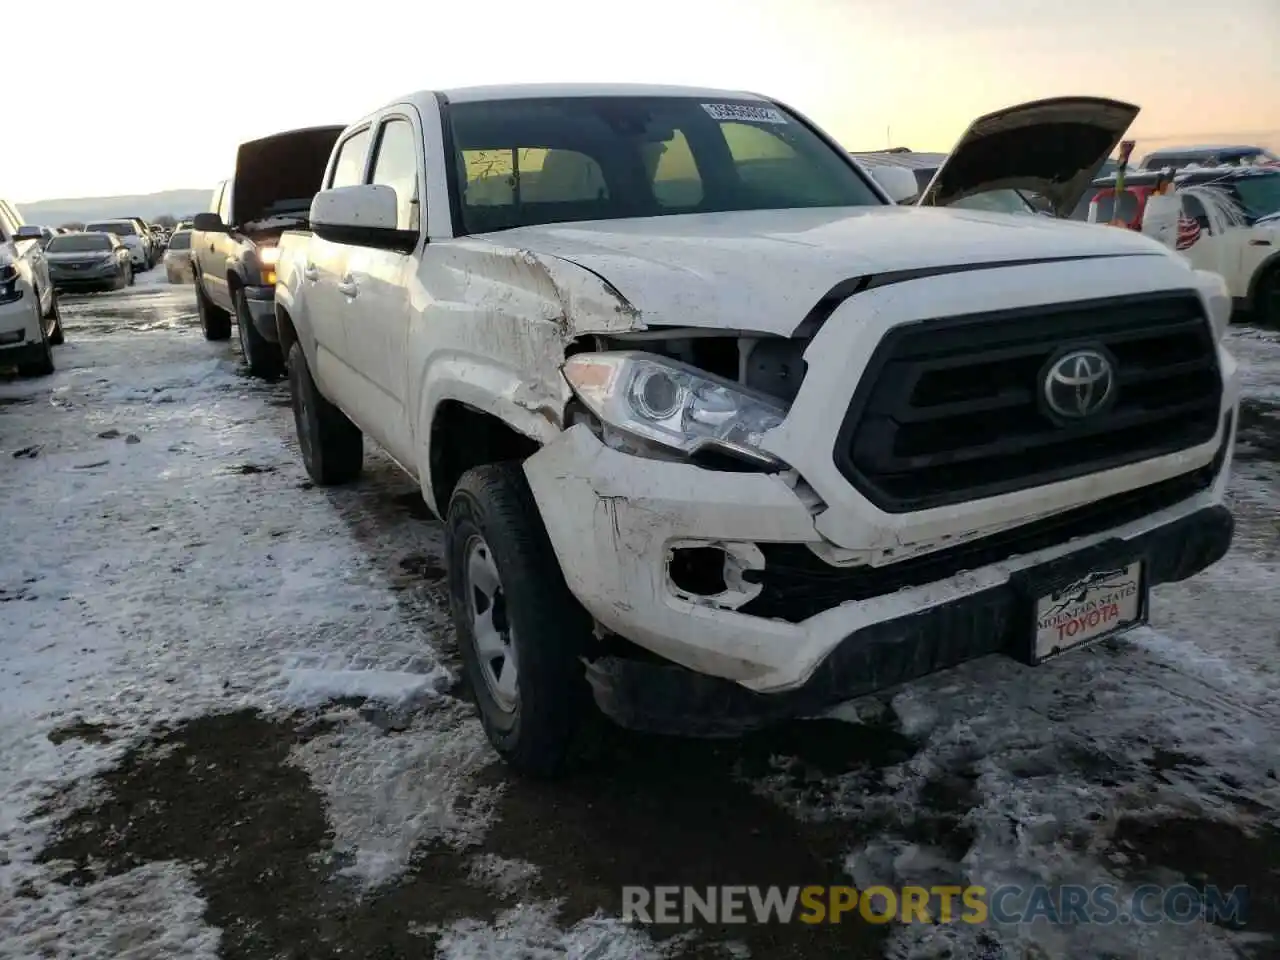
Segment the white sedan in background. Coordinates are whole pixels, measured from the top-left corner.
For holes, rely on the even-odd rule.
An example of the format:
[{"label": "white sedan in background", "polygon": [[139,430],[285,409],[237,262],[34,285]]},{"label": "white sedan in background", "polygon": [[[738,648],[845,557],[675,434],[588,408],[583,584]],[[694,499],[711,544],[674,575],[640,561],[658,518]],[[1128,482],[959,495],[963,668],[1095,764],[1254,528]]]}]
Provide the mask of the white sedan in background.
[{"label": "white sedan in background", "polygon": [[171,283],[185,283],[193,281],[191,254],[191,230],[176,230],[170,238],[163,259],[167,280]]},{"label": "white sedan in background", "polygon": [[100,232],[114,234],[128,247],[135,272],[145,271],[153,265],[150,237],[142,234],[137,224],[132,219],[117,219],[92,222],[85,225],[84,232]]}]

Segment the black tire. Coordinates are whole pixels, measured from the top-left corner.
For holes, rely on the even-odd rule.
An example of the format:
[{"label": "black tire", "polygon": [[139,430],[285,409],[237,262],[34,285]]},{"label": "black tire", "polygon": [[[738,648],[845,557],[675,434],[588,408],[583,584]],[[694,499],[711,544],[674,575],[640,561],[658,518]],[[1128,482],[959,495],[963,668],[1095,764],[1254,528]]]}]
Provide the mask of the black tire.
[{"label": "black tire", "polygon": [[236,323],[241,352],[246,365],[253,376],[266,380],[277,381],[283,372],[283,359],[279,345],[266,340],[257,329],[250,314],[246,299],[241,290],[233,294],[233,302],[236,308]]},{"label": "black tire", "polygon": [[135,272],[134,272],[131,260],[126,266],[126,271],[125,275],[127,279],[124,285],[126,287],[133,286],[135,283]]},{"label": "black tire", "polygon": [[300,344],[294,343],[287,358],[291,398],[297,434],[306,470],[313,482],[319,486],[333,486],[352,482],[360,476],[363,464],[363,435],[357,426],[319,392],[310,373]]},{"label": "black tire", "polygon": [[1259,280],[1255,292],[1255,300],[1253,307],[1255,322],[1260,326],[1270,328],[1280,328],[1280,265],[1272,265]]},{"label": "black tire", "polygon": [[[516,772],[529,777],[550,778],[564,774],[590,713],[591,701],[581,659],[591,635],[591,619],[568,590],[531,492],[519,463],[500,463],[473,468],[464,474],[450,498],[446,519],[446,538],[452,611],[461,655],[487,737],[504,761]],[[501,585],[502,611],[517,666],[514,705],[505,707],[494,694],[490,669],[483,665],[473,625],[472,596],[479,596],[467,570],[478,543],[487,549]],[[496,601],[491,618],[498,617]]]},{"label": "black tire", "polygon": [[230,339],[231,333],[231,318],[229,313],[210,302],[201,285],[197,280],[195,293],[200,324],[206,340],[213,341],[224,341]]},{"label": "black tire", "polygon": [[52,296],[51,316],[53,320],[53,323],[49,337],[50,345],[57,346],[65,344],[65,335],[62,324],[59,299],[56,289]]},{"label": "black tire", "polygon": [[42,353],[40,359],[29,363],[18,365],[19,376],[28,377],[40,377],[52,374],[55,370],[51,340],[44,328],[43,318],[39,319],[38,325],[40,332],[42,344]]}]

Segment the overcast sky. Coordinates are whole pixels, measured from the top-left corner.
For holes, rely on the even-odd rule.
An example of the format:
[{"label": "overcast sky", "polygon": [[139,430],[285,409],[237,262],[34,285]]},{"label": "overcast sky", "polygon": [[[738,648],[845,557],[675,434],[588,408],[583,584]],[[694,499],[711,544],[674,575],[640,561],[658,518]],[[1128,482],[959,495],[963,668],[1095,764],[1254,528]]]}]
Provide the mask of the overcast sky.
[{"label": "overcast sky", "polygon": [[276,0],[245,4],[155,0],[150,4],[71,0],[48,4],[10,0],[4,4],[8,57],[6,133],[0,155],[0,194],[18,202],[208,186],[229,173],[237,143],[291,127],[348,121],[405,92],[482,83],[580,81],[684,83],[746,89],[775,96],[808,114],[851,149],[880,149],[889,144],[946,151],[975,115],[1024,100],[1067,94],[1106,95],[1135,102],[1144,108],[1132,131],[1144,148],[1178,143],[1240,141],[1280,147],[1280,0],[1073,0],[639,0],[489,0],[441,3],[430,0]]}]

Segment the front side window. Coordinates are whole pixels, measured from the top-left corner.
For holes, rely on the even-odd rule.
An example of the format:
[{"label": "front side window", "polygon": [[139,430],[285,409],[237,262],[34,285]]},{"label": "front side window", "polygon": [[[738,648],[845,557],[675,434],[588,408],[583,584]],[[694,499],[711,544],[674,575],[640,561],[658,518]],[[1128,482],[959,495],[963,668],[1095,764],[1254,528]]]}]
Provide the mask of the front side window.
[{"label": "front side window", "polygon": [[587,97],[504,100],[451,104],[448,115],[455,152],[453,168],[465,233],[478,233],[536,224],[730,211],[883,205],[882,200],[849,160],[793,115],[762,101],[709,102],[691,97]]},{"label": "front side window", "polygon": [[416,145],[417,138],[411,123],[402,119],[390,119],[382,126],[373,169],[371,183],[390,186],[397,192],[397,230],[417,231],[419,227],[418,157]]},{"label": "front side window", "polygon": [[340,147],[329,186],[332,188],[356,185],[363,182],[365,163],[371,132],[368,128],[343,141]]}]

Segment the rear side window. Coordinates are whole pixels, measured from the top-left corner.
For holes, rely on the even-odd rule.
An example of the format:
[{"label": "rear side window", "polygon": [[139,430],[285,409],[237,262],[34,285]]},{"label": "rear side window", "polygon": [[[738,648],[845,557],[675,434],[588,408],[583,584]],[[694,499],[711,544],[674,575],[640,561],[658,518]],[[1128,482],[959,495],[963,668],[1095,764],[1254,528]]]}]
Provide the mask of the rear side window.
[{"label": "rear side window", "polygon": [[415,231],[419,230],[418,200],[418,166],[415,134],[412,125],[404,119],[390,119],[382,126],[373,169],[371,183],[393,187],[397,196],[397,229]]},{"label": "rear side window", "polygon": [[329,186],[332,188],[356,185],[362,183],[371,132],[368,128],[344,140],[339,148]]},{"label": "rear side window", "polygon": [[12,232],[16,232],[17,228],[25,224],[22,218],[17,212],[8,202],[3,202],[2,206],[3,210],[6,229]]}]

